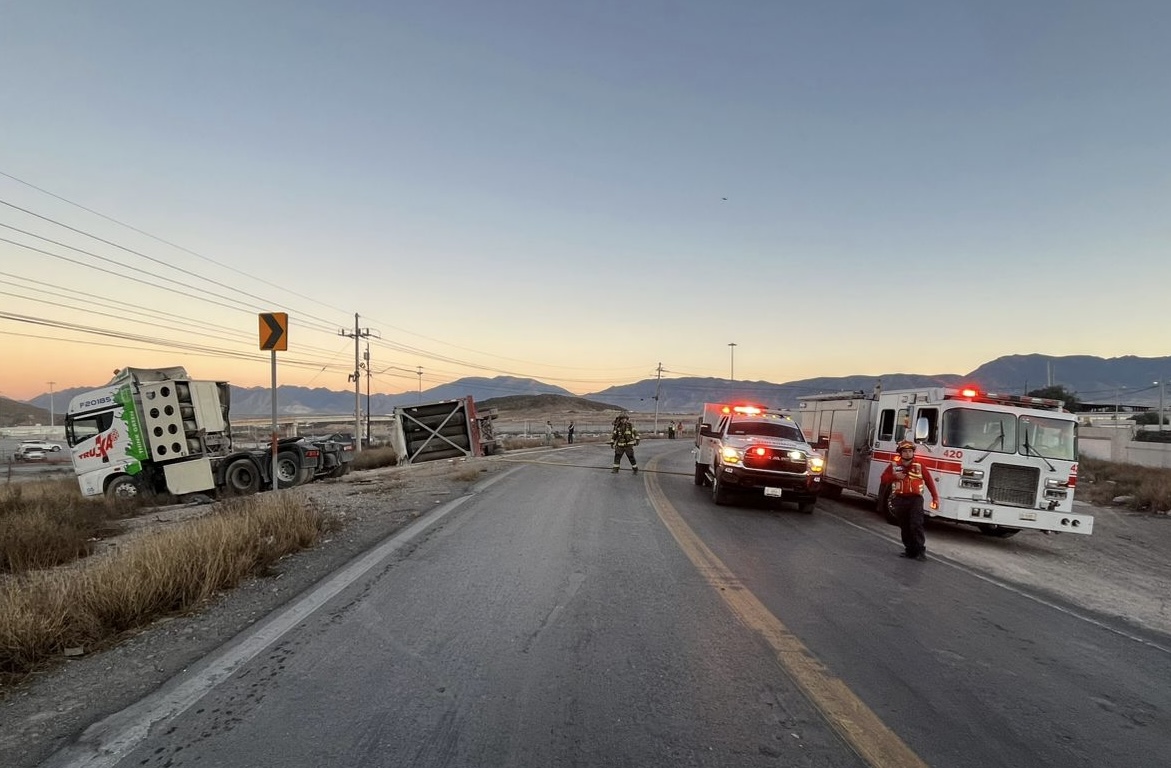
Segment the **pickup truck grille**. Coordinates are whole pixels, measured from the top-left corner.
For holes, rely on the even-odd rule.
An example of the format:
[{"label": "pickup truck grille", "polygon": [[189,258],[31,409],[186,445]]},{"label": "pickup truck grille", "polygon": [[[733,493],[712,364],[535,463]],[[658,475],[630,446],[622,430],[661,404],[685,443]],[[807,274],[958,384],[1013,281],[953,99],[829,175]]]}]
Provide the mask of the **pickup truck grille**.
[{"label": "pickup truck grille", "polygon": [[791,451],[787,449],[766,448],[764,455],[757,454],[755,446],[744,454],[743,466],[749,469],[801,474],[807,471],[807,461],[804,453],[796,452],[802,457],[796,460],[790,456]]},{"label": "pickup truck grille", "polygon": [[988,497],[990,501],[1014,506],[1027,507],[1035,506],[1040,473],[1039,468],[994,463],[990,470],[988,486]]}]

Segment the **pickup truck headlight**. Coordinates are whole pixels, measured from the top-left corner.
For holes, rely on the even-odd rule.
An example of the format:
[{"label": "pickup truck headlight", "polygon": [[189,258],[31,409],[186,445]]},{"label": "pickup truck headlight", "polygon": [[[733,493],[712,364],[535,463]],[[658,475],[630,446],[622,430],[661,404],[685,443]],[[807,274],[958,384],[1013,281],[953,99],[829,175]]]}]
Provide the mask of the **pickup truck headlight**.
[{"label": "pickup truck headlight", "polygon": [[735,448],[726,446],[721,449],[721,457],[725,463],[736,464],[740,464],[742,456],[740,451]]},{"label": "pickup truck headlight", "polygon": [[808,459],[808,464],[811,471],[816,474],[823,472],[825,463],[822,457],[814,455],[810,455]]}]

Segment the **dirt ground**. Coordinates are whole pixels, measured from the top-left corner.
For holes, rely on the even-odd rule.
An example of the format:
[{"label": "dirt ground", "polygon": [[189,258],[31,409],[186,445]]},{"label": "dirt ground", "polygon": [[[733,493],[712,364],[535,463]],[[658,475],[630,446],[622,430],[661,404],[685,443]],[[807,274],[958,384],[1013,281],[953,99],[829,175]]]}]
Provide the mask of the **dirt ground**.
[{"label": "dirt ground", "polygon": [[[0,692],[0,754],[9,768],[32,768],[77,735],[90,723],[132,704],[182,670],[427,511],[457,497],[490,474],[510,468],[513,462],[492,457],[353,473],[339,480],[312,484],[296,490],[342,517],[346,525],[315,548],[284,559],[272,576],[253,580],[220,598],[197,614],[162,620],[106,651],[70,660],[21,684]],[[928,547],[932,555],[979,574],[1041,596],[1090,617],[1118,617],[1161,644],[1171,644],[1171,517],[1087,507],[1096,517],[1093,536],[1045,535],[1028,531],[1009,539],[989,539],[966,528],[940,523],[928,525]],[[836,514],[897,540],[897,531],[857,505],[840,508]],[[198,510],[171,510],[146,518],[147,524],[169,524]]]}]

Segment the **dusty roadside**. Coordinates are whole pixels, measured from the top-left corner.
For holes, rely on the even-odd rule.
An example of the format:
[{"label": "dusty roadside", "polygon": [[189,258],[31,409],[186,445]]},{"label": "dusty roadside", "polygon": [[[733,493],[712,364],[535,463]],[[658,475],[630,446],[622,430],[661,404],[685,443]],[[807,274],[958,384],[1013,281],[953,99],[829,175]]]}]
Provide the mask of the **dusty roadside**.
[{"label": "dusty roadside", "polygon": [[[339,480],[312,484],[294,490],[343,518],[345,525],[318,546],[284,559],[271,576],[255,579],[220,598],[197,614],[161,620],[107,651],[70,660],[0,694],[0,762],[7,768],[32,768],[77,735],[88,725],[137,701],[192,663],[293,599],[325,577],[426,512],[467,492],[476,482],[511,465],[489,459],[471,459],[454,463],[444,462],[355,473]],[[165,526],[185,515],[176,512],[146,517],[138,522]],[[186,514],[200,513],[195,507]]]}]

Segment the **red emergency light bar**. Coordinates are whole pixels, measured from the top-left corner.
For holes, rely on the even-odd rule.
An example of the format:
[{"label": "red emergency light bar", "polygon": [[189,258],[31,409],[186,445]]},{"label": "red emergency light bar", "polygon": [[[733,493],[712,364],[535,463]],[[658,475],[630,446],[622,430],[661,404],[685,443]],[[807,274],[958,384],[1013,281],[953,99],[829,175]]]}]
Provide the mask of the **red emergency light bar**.
[{"label": "red emergency light bar", "polygon": [[1065,403],[1060,400],[1019,395],[1003,394],[987,392],[983,392],[973,387],[965,387],[961,389],[945,389],[945,399],[963,399],[975,402],[1036,408],[1052,410],[1063,410]]}]

